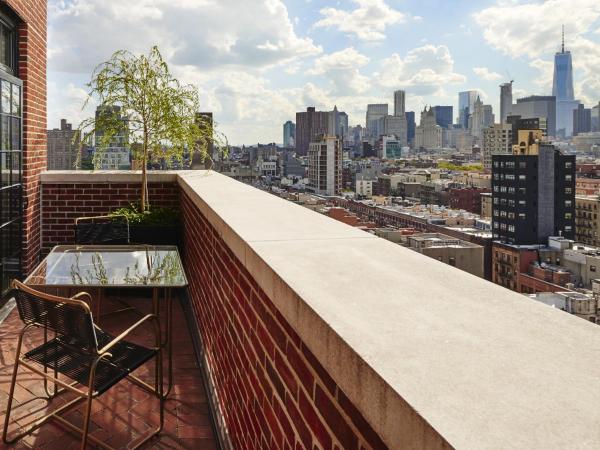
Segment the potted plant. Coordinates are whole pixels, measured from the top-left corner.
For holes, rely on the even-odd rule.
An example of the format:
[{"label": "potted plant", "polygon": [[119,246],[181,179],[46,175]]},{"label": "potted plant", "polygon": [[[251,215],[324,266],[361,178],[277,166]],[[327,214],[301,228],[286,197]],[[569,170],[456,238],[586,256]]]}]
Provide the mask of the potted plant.
[{"label": "potted plant", "polygon": [[[128,215],[133,228],[166,228],[175,226],[174,222],[165,219],[174,213],[163,208],[150,207],[147,173],[149,166],[154,166],[160,162],[162,167],[182,166],[182,161],[190,159],[195,155],[212,165],[212,160],[208,150],[212,148],[219,152],[226,153],[227,145],[220,145],[227,140],[214,129],[212,121],[200,112],[199,92],[195,86],[182,84],[172,75],[158,48],[154,45],[148,55],[136,55],[124,50],[115,52],[109,60],[96,67],[88,84],[88,97],[83,107],[94,98],[99,105],[95,117],[84,120],[80,125],[81,145],[95,145],[93,160],[94,168],[100,168],[103,154],[108,148],[121,147],[129,148],[140,169],[141,196],[138,203],[118,210],[120,214]],[[156,230],[151,234],[157,239],[161,233],[169,234],[169,229],[162,232]]]}]

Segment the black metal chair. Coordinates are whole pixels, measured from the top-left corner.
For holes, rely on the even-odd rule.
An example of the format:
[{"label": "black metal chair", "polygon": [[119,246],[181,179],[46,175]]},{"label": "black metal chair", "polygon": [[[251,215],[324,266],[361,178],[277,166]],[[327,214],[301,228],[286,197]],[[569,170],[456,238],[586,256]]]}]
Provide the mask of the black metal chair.
[{"label": "black metal chair", "polygon": [[[15,299],[19,315],[25,326],[20,332],[11,382],[3,432],[3,441],[10,445],[27,435],[52,418],[69,429],[81,434],[81,450],[85,449],[88,441],[107,449],[113,448],[88,433],[92,401],[125,378],[153,394],[160,403],[160,424],[130,448],[137,448],[162,431],[164,418],[163,379],[160,334],[160,326],[156,315],[147,315],[116,337],[107,334],[94,324],[90,307],[81,298],[92,299],[89,294],[82,292],[71,298],[59,297],[36,291],[15,280],[7,297]],[[54,384],[54,394],[50,394],[45,383],[49,399],[67,391],[75,393],[77,397],[32,423],[30,427],[13,438],[8,439],[8,430],[17,376],[20,366],[28,369]],[[149,348],[126,341],[125,337],[145,323],[154,324],[155,347]],[[21,356],[21,350],[24,334],[35,328],[44,329],[44,343]],[[134,376],[132,372],[154,358],[156,362],[154,387]],[[86,400],[83,429],[62,417],[62,413],[78,405]],[[54,332],[54,339],[47,340],[48,330]],[[71,380],[59,379],[59,373]],[[83,391],[79,386],[87,388]]]},{"label": "black metal chair", "polygon": [[120,216],[117,215],[113,216],[102,216],[82,217],[75,219],[75,243],[79,245],[125,245],[130,243],[130,231],[128,218],[124,215]]}]

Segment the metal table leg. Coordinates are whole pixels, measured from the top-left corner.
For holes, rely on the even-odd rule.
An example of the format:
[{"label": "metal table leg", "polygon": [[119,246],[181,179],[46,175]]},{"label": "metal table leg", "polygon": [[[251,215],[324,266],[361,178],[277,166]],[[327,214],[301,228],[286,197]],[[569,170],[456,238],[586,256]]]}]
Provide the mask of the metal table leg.
[{"label": "metal table leg", "polygon": [[[172,315],[172,297],[170,288],[165,288],[164,294],[164,298],[166,302],[166,318],[164,339],[162,333],[162,326],[160,331],[161,335],[161,348],[167,351],[167,359],[168,363],[167,372],[167,384],[166,388],[163,388],[163,399],[165,399],[171,392],[173,384],[173,367],[172,344]],[[161,315],[159,288],[153,288],[153,312],[159,319],[160,323]],[[155,376],[158,372],[158,365],[155,365]]]}]

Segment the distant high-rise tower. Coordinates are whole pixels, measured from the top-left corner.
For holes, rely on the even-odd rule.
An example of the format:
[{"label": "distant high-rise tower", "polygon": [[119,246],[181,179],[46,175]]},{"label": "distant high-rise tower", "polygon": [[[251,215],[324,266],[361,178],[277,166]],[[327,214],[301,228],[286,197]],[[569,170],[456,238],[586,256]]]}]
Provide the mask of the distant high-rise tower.
[{"label": "distant high-rise tower", "polygon": [[556,97],[556,126],[557,134],[565,136],[571,136],[573,128],[573,110],[577,108],[579,103],[574,97],[572,63],[572,59],[570,51],[565,51],[564,36],[564,27],[563,25],[561,51],[555,54],[554,63],[553,86],[553,91],[552,95]]},{"label": "distant high-rise tower", "polygon": [[283,126],[283,146],[287,148],[294,146],[295,142],[295,130],[296,126],[292,121],[288,120]]},{"label": "distant high-rise tower", "polygon": [[468,128],[469,115],[473,113],[474,106],[475,102],[479,95],[476,90],[471,90],[467,91],[459,92],[459,117],[458,124],[464,129]]},{"label": "distant high-rise tower", "polygon": [[511,80],[510,82],[504,83],[500,85],[500,119],[501,123],[506,123],[507,116],[511,114],[512,104],[512,85],[513,81]]},{"label": "distant high-rise tower", "polygon": [[433,106],[434,113],[436,120],[437,125],[438,125],[445,129],[448,129],[452,127],[453,119],[453,106],[438,106]]},{"label": "distant high-rise tower", "polygon": [[376,140],[383,134],[383,130],[380,127],[380,119],[388,114],[388,104],[367,104],[366,123],[366,127],[369,138]]},{"label": "distant high-rise tower", "polygon": [[394,93],[394,116],[404,116],[405,112],[405,91],[403,90],[396,90]]}]

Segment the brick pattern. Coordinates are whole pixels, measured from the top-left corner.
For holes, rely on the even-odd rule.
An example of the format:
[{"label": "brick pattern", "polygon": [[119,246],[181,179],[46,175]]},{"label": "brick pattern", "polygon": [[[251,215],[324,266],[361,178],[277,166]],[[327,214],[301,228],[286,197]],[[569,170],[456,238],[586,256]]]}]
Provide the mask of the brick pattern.
[{"label": "brick pattern", "polygon": [[240,449],[272,448],[277,449],[342,450],[384,449],[386,445],[340,388],[254,280],[190,199],[182,195],[182,206],[184,225],[184,260],[189,280],[189,294],[203,341],[207,367],[218,397],[219,407],[233,448]]},{"label": "brick pattern", "polygon": [[47,36],[47,0],[7,0],[6,2],[23,21],[18,30],[18,38],[19,60],[18,77],[23,80],[23,158],[24,208],[23,231],[24,235],[23,246],[23,272],[28,273],[37,263],[41,247],[40,230],[40,174],[46,167],[46,154],[47,150],[46,139],[46,58]]},{"label": "brick pattern", "polygon": [[[214,434],[201,370],[197,362],[190,334],[186,324],[185,312],[176,301],[174,307],[174,377],[173,389],[166,402],[164,427],[160,435],[149,441],[142,449],[149,450],[185,449],[190,450],[216,450],[218,446]],[[127,380],[124,380],[93,401],[90,434],[115,448],[124,448],[125,444],[145,434],[159,423],[159,402],[149,394]],[[22,368],[19,372],[11,418],[10,436],[15,436],[18,426],[24,427],[43,414],[54,410],[65,401],[75,397],[69,391],[49,402],[44,394],[42,378]],[[15,308],[0,326],[2,342],[2,358],[0,362],[0,423],[4,424],[5,415],[18,335],[23,326]],[[51,421],[9,448],[0,442],[0,448],[59,450],[79,449],[80,438]],[[135,315],[126,312],[103,320],[101,325],[108,332],[116,336],[140,318]],[[126,337],[130,341],[149,346],[153,344],[151,328],[143,326]],[[154,363],[150,362],[135,370],[135,375],[150,383],[154,381]],[[24,343],[25,352],[44,342],[41,330],[26,335]],[[66,414],[68,419],[81,425],[83,418],[83,405]],[[128,302],[145,311],[149,311],[149,298],[128,298]],[[111,302],[105,302],[104,306],[110,307]]]},{"label": "brick pattern", "polygon": [[[62,184],[49,184],[44,183],[41,188],[42,208],[42,221],[41,225],[42,241],[42,250],[45,255],[53,246],[63,244],[72,244],[74,240],[74,222],[76,218],[88,216],[105,215],[116,209],[138,201],[141,194],[140,183]],[[179,207],[179,186],[175,183],[148,183],[150,204],[163,207]]]}]

